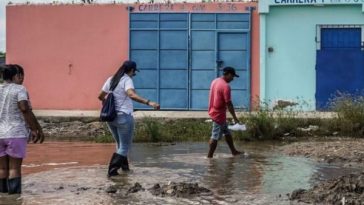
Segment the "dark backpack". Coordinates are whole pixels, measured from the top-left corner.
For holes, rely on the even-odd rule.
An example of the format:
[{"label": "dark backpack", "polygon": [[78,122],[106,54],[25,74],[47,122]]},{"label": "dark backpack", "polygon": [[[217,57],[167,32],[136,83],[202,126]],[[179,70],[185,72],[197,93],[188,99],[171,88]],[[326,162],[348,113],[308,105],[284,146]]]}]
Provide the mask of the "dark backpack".
[{"label": "dark backpack", "polygon": [[107,96],[107,97],[103,104],[100,115],[100,121],[110,122],[114,120],[115,119],[117,115],[115,105],[114,97],[113,93],[109,93]]},{"label": "dark backpack", "polygon": [[115,103],[113,92],[117,85],[112,88],[110,88],[111,93],[110,91],[107,95],[107,96],[106,100],[103,103],[103,104],[100,115],[100,121],[108,122],[112,122],[116,117],[117,115]]}]

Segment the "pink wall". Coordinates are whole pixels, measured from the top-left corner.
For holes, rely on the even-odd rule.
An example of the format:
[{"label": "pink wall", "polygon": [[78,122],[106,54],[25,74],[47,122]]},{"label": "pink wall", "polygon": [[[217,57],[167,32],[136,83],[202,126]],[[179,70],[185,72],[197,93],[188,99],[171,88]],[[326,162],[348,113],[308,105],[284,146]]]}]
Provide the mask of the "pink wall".
[{"label": "pink wall", "polygon": [[[125,5],[116,4],[96,5],[29,5],[7,6],[6,10],[7,24],[7,63],[16,63],[24,66],[26,74],[25,84],[29,91],[34,109],[87,110],[99,109],[100,105],[97,96],[105,79],[114,73],[118,67],[128,56],[128,13]],[[259,96],[259,17],[256,10],[253,15],[252,76],[252,97]],[[236,3],[232,6],[225,4],[213,3],[209,4],[185,4],[185,10],[198,12],[201,5],[205,5],[206,12],[224,12],[225,10],[237,8],[238,11],[245,11],[245,6],[257,6],[256,4]],[[134,5],[136,13],[141,8],[148,8],[143,5]],[[183,4],[175,4],[175,9]],[[158,10],[164,11],[161,5]],[[156,7],[148,7],[154,11]]]},{"label": "pink wall", "polygon": [[105,79],[113,73],[123,60],[127,59],[128,43],[128,14],[124,6],[118,5],[90,5],[57,6],[45,5],[26,5],[22,6],[7,6],[7,63],[17,63],[24,66],[26,74],[25,84],[28,88],[34,109],[98,109],[100,104],[96,98]]},{"label": "pink wall", "polygon": [[260,22],[259,17],[258,8],[256,5],[256,9],[253,13],[252,20],[252,52],[251,50],[252,56],[252,64],[251,73],[252,71],[251,78],[251,101],[252,109],[255,109],[259,107],[260,101],[259,103],[260,87],[260,28]]}]

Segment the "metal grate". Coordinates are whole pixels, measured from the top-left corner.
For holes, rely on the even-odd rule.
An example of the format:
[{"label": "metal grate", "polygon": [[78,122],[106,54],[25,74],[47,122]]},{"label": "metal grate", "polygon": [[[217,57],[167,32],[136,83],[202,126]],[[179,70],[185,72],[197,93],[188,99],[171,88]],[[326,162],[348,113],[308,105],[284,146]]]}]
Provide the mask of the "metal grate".
[{"label": "metal grate", "polygon": [[354,24],[350,24],[334,25],[329,24],[325,25],[316,25],[316,35],[315,39],[317,50],[326,49],[364,49],[364,25],[358,24],[352,25]]}]

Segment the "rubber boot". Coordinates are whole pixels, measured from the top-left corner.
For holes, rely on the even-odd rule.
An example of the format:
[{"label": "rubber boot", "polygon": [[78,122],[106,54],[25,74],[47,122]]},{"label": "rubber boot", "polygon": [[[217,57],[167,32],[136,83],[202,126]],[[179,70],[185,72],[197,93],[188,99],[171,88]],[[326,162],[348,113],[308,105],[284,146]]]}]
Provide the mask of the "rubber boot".
[{"label": "rubber boot", "polygon": [[127,157],[120,155],[121,157],[121,165],[120,165],[123,171],[130,171],[129,166],[128,160]]},{"label": "rubber boot", "polygon": [[15,177],[17,178],[8,179],[8,194],[20,194],[21,192],[21,177]]},{"label": "rubber boot", "polygon": [[116,153],[113,153],[112,157],[109,164],[108,171],[108,177],[114,176],[118,175],[118,170],[120,167],[121,160],[120,156],[122,156]]},{"label": "rubber boot", "polygon": [[4,179],[0,179],[0,193],[8,193],[8,184],[7,186],[8,179],[6,178]]}]

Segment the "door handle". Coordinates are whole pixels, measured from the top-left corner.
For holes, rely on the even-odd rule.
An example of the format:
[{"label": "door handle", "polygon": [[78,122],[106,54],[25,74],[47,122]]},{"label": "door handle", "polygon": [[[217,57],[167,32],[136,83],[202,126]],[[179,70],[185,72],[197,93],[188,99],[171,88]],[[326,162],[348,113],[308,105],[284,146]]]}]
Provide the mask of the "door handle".
[{"label": "door handle", "polygon": [[216,60],[217,66],[219,68],[221,68],[223,64],[224,61],[222,60]]}]

